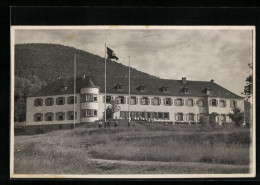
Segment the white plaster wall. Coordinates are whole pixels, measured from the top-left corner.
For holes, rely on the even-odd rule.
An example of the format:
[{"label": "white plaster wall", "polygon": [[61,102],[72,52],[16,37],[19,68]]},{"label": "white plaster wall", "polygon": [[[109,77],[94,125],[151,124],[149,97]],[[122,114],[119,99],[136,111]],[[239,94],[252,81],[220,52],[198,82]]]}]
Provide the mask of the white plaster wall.
[{"label": "white plaster wall", "polygon": [[[65,95],[55,95],[51,96],[31,97],[27,97],[26,110],[26,125],[37,125],[60,124],[66,124],[73,123],[73,120],[67,120],[67,111],[73,111],[74,109],[74,104],[68,104],[67,101],[67,97],[72,96],[74,95],[72,94],[67,94]],[[76,106],[75,106],[77,114],[76,124],[80,122],[80,94],[76,94],[77,100]],[[44,117],[46,112],[52,112],[54,113],[54,117],[53,121],[45,121]],[[65,119],[62,121],[57,121],[56,118],[56,112],[64,112],[65,114]],[[34,119],[34,114],[37,113],[42,113],[43,115],[43,121],[35,122]],[[38,98],[42,98],[43,100],[43,105],[38,107],[34,106],[34,100]],[[56,105],[56,98],[59,97],[64,97],[65,99],[65,104],[63,105]],[[50,106],[46,106],[45,103],[45,99],[48,98],[54,98],[54,105]]]}]

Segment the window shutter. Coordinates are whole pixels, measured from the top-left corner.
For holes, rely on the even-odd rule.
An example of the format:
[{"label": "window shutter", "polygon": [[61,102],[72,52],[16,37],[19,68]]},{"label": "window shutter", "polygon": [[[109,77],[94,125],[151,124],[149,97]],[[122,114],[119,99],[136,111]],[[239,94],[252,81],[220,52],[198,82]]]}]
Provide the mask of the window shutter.
[{"label": "window shutter", "polygon": [[151,105],[154,105],[154,98],[151,98]]},{"label": "window shutter", "polygon": [[138,104],[138,97],[136,97],[136,104]]},{"label": "window shutter", "polygon": [[216,105],[218,108],[218,100],[216,100]]},{"label": "window shutter", "polygon": [[173,99],[171,97],[171,105],[173,105]]},{"label": "window shutter", "polygon": [[37,102],[35,98],[34,102],[34,106],[38,105],[37,104],[36,102]]},{"label": "window shutter", "polygon": [[161,98],[159,98],[159,105],[161,105]]},{"label": "window shutter", "polygon": [[130,104],[130,100],[128,96],[127,99],[127,104]]},{"label": "window shutter", "polygon": [[199,121],[200,115],[201,114],[197,114],[197,121]]},{"label": "window shutter", "polygon": [[196,105],[196,101],[197,100],[193,99],[193,105],[191,106],[195,106]]},{"label": "window shutter", "polygon": [[126,97],[124,95],[124,102],[123,102],[125,105],[126,101]]},{"label": "window shutter", "polygon": [[177,99],[174,99],[174,105],[177,106]]},{"label": "window shutter", "polygon": [[224,107],[226,107],[226,100],[224,100]]},{"label": "window shutter", "polygon": [[184,104],[184,99],[182,97],[182,107]]},{"label": "window shutter", "polygon": [[56,105],[58,105],[58,98],[56,98]]},{"label": "window shutter", "polygon": [[186,116],[184,115],[187,115],[183,113],[183,121],[186,121]]},{"label": "window shutter", "polygon": [[77,103],[77,97],[75,95],[75,103]]},{"label": "window shutter", "polygon": [[146,104],[150,105],[150,98],[147,98],[147,102],[149,103]]},{"label": "window shutter", "polygon": [[212,106],[212,100],[209,100],[209,106]]},{"label": "window shutter", "polygon": [[232,100],[230,100],[230,108],[232,108]]},{"label": "window shutter", "polygon": [[167,104],[166,103],[166,98],[163,98],[163,105]]},{"label": "window shutter", "polygon": [[188,106],[188,99],[185,99],[185,106]]},{"label": "window shutter", "polygon": [[43,105],[43,99],[41,99],[41,105]]},{"label": "window shutter", "polygon": [[186,120],[189,121],[189,114],[186,114]]},{"label": "window shutter", "polygon": [[67,97],[67,104],[71,104],[70,99],[70,97]]},{"label": "window shutter", "polygon": [[174,115],[176,122],[178,119],[178,117],[176,112]]},{"label": "window shutter", "polygon": [[197,100],[196,103],[197,106],[199,106],[199,100]]}]

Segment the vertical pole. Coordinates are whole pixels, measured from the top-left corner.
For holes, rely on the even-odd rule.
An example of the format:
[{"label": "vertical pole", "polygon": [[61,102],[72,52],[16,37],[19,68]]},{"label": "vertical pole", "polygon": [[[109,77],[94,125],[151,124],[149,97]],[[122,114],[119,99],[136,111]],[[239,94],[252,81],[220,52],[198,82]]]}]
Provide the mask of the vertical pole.
[{"label": "vertical pole", "polygon": [[73,116],[74,120],[73,129],[75,128],[75,122],[76,112],[75,108],[76,104],[76,54],[74,54],[74,115]]},{"label": "vertical pole", "polygon": [[103,124],[106,124],[106,65],[107,51],[107,47],[105,43],[105,91],[104,104],[105,108],[104,106],[104,114],[105,118],[104,119],[105,123]]},{"label": "vertical pole", "polygon": [[130,55],[129,58],[129,96],[128,109],[128,115],[129,113],[128,120],[128,128],[130,125],[130,119],[131,121],[130,114],[130,105],[131,101],[130,92]]}]

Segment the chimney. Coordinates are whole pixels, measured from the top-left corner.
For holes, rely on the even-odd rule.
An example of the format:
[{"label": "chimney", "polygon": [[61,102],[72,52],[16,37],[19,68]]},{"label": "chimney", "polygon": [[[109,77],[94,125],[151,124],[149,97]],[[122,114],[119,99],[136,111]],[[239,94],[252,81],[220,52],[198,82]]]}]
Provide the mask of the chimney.
[{"label": "chimney", "polygon": [[85,79],[85,74],[83,73],[82,75],[82,79]]},{"label": "chimney", "polygon": [[186,84],[186,77],[182,77],[182,83],[185,84]]},{"label": "chimney", "polygon": [[214,83],[214,79],[210,79],[212,80],[209,82]]}]

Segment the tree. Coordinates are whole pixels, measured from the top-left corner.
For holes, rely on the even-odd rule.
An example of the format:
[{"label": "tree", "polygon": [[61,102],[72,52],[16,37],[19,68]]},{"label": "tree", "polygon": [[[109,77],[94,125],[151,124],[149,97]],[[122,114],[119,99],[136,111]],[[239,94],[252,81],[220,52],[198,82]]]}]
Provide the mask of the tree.
[{"label": "tree", "polygon": [[[246,81],[246,84],[244,88],[244,92],[241,93],[244,94],[246,96],[246,100],[248,100],[251,96],[253,92],[253,78],[252,74],[248,76],[245,81]],[[253,63],[249,63],[248,65],[251,70],[253,70]]]},{"label": "tree", "polygon": [[118,112],[121,108],[115,100],[111,100],[111,106],[110,104],[106,110],[106,114],[107,118],[111,119],[112,118],[114,117],[114,113]]},{"label": "tree", "polygon": [[239,107],[235,107],[231,110],[233,110],[233,113],[229,113],[228,115],[233,122],[234,122],[236,127],[240,127],[244,121],[244,114]]}]

